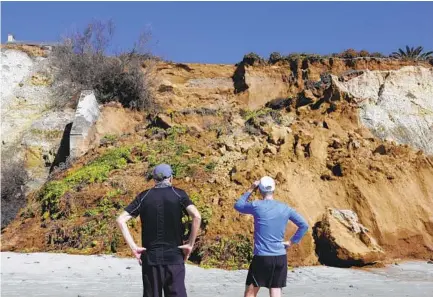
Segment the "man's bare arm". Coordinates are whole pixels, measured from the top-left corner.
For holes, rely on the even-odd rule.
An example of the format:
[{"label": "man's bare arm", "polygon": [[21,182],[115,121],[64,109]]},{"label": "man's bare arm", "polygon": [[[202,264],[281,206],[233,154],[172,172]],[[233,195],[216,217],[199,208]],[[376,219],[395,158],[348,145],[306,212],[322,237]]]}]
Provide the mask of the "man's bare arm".
[{"label": "man's bare arm", "polygon": [[141,263],[141,253],[146,250],[145,248],[137,246],[131,234],[127,225],[127,221],[129,221],[132,217],[128,212],[124,211],[117,217],[116,221],[120,229],[125,240],[131,249],[134,255],[139,261],[140,265]]},{"label": "man's bare arm", "polygon": [[196,240],[196,239],[201,222],[201,216],[197,208],[193,205],[189,205],[186,209],[188,213],[192,218],[192,223],[191,232],[189,238],[188,243],[178,247],[183,250],[184,253],[185,259],[186,261],[189,257],[191,253]]}]

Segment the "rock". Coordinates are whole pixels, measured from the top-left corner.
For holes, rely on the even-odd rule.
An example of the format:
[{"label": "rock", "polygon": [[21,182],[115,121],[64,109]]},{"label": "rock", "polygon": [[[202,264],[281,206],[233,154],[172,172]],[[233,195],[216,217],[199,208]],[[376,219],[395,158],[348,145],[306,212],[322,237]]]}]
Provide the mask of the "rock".
[{"label": "rock", "polygon": [[382,144],[378,146],[373,152],[375,154],[386,155],[387,152],[385,146]]},{"label": "rock", "polygon": [[327,154],[327,149],[328,145],[326,141],[325,135],[321,134],[316,136],[318,137],[313,138],[309,144],[305,149],[306,150],[308,149],[307,153],[308,153],[311,158],[315,158],[318,162],[324,166],[325,166],[328,153]]},{"label": "rock", "polygon": [[272,126],[268,126],[265,130],[268,136],[268,141],[272,144],[279,145],[284,143],[286,138],[289,133],[289,132],[288,128],[284,127],[274,126],[276,125],[270,125]]},{"label": "rock", "polygon": [[311,90],[303,90],[299,95],[297,99],[296,106],[296,107],[300,107],[311,104],[312,103],[316,101],[316,97],[314,95]]},{"label": "rock", "polygon": [[173,126],[172,121],[170,116],[163,114],[159,114],[159,115],[155,117],[152,121],[152,126],[157,127],[164,129],[167,129],[172,127]]},{"label": "rock", "polygon": [[319,177],[323,180],[327,181],[332,180],[336,180],[336,178],[335,177],[330,175],[331,174],[325,173],[323,174]]},{"label": "rock", "polygon": [[320,222],[317,223],[314,228],[314,234],[316,241],[316,250],[318,254],[320,262],[326,265],[339,267],[362,266],[373,263],[384,259],[385,254],[381,247],[377,244],[376,240],[368,234],[368,229],[359,223],[357,214],[350,210],[340,210],[330,208],[325,214]]},{"label": "rock", "polygon": [[338,149],[342,147],[342,141],[340,139],[336,138],[332,138],[331,140],[332,142],[331,147],[335,148],[333,149]]},{"label": "rock", "polygon": [[303,106],[302,106],[296,109],[296,114],[300,116],[304,116],[308,114],[310,111],[311,110],[309,106],[307,105]]},{"label": "rock", "polygon": [[269,153],[273,155],[276,155],[277,153],[277,148],[275,146],[271,145],[268,144],[265,148],[264,147],[263,153]]},{"label": "rock", "polygon": [[388,138],[399,143],[407,144],[433,155],[433,134],[431,130],[433,123],[433,102],[432,98],[433,88],[433,69],[420,66],[406,66],[397,70],[387,71],[374,71],[366,70],[354,77],[348,77],[346,81],[339,81],[337,77],[332,77],[333,83],[340,91],[355,98],[360,107],[359,112],[361,123],[370,129],[372,133],[383,140]]},{"label": "rock", "polygon": [[237,146],[236,148],[235,142],[233,138],[234,137],[230,137],[226,136],[221,138],[221,143],[225,146],[226,150],[230,152],[235,151],[236,151]]},{"label": "rock", "polygon": [[361,144],[360,143],[358,140],[352,140],[354,141],[350,142],[350,146],[352,149],[356,149],[360,148]]},{"label": "rock", "polygon": [[43,168],[44,166],[44,161],[42,155],[42,149],[39,147],[28,147],[25,152],[25,165],[27,169],[31,170],[36,167],[37,168]]},{"label": "rock", "polygon": [[285,108],[289,108],[292,102],[292,99],[288,98],[289,99],[278,98],[273,100],[272,100],[267,103],[266,103],[265,107],[267,107],[276,110],[280,110]]},{"label": "rock", "polygon": [[100,111],[94,92],[90,90],[86,90],[81,92],[79,102],[76,111],[75,116],[71,130],[70,135],[70,155],[73,159],[81,156],[86,153],[95,136],[96,129],[95,124],[100,115]]},{"label": "rock", "polygon": [[343,171],[343,166],[339,163],[336,164],[331,167],[331,170],[334,175],[335,176],[339,176],[339,177],[343,176],[344,170]]},{"label": "rock", "polygon": [[280,116],[282,117],[281,118],[281,125],[284,126],[288,127],[292,124],[296,117],[295,114],[291,113]]},{"label": "rock", "polygon": [[252,140],[248,140],[250,141],[243,141],[238,144],[238,148],[239,147],[241,152],[243,153],[247,153],[255,144],[256,143]]},{"label": "rock", "polygon": [[275,177],[275,178],[278,182],[283,183],[287,180],[286,179],[283,174],[282,172],[278,172]]}]

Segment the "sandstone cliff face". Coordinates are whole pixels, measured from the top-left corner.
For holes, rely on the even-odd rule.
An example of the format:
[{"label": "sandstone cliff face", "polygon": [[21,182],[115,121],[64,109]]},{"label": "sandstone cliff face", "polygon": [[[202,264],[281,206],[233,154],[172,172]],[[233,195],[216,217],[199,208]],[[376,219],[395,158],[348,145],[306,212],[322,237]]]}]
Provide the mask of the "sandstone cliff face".
[{"label": "sandstone cliff face", "polygon": [[2,48],[1,53],[2,74],[1,78],[2,88],[1,98],[2,132],[2,158],[24,159],[31,181],[28,185],[31,189],[36,189],[46,180],[50,167],[56,156],[66,125],[72,121],[74,113],[73,109],[53,110],[53,100],[50,88],[51,81],[48,60],[42,57],[31,58],[25,53],[19,50]]},{"label": "sandstone cliff face", "polygon": [[[74,187],[58,199],[61,213],[58,218],[43,218],[38,195],[29,197],[29,209],[4,231],[4,249],[60,250],[91,253],[113,251],[124,254],[129,252],[112,227],[119,205],[129,203],[133,196],[150,185],[142,176],[152,164],[160,160],[172,160],[180,170],[187,170],[188,175],[179,175],[176,184],[188,191],[206,215],[206,227],[200,238],[198,256],[203,263],[228,267],[233,260],[223,255],[246,250],[243,240],[252,238],[252,218],[235,213],[233,203],[253,181],[266,174],[277,179],[276,197],[295,208],[306,217],[311,227],[323,219],[329,208],[352,210],[386,254],[386,259],[412,257],[431,258],[433,247],[433,157],[417,152],[418,148],[430,148],[425,142],[428,124],[417,130],[411,126],[413,122],[430,121],[428,112],[419,112],[409,121],[405,120],[404,106],[412,101],[426,109],[431,107],[431,67],[422,63],[416,67],[402,68],[405,64],[396,61],[361,59],[350,62],[337,59],[319,61],[300,61],[287,65],[266,66],[177,64],[161,63],[155,68],[158,76],[157,100],[165,110],[154,122],[131,122],[128,127],[137,124],[131,134],[107,146],[121,148],[126,145],[134,145],[125,168],[112,170],[106,180]],[[395,125],[413,129],[411,142],[402,141],[390,126],[384,135],[377,132],[383,116],[378,116],[368,123],[367,108],[381,108],[380,114],[394,112],[387,99],[401,106]],[[290,249],[289,258],[293,265],[317,264],[316,244],[317,232],[310,228],[300,245]],[[382,258],[382,254],[372,259],[368,246],[350,250],[360,239],[338,244],[350,252],[342,253],[346,261],[357,260],[365,264]],[[58,175],[58,181],[66,178],[108,150],[105,145],[90,152],[69,170]],[[329,218],[331,227],[341,233],[344,240],[350,239],[333,219]],[[385,140],[391,135],[400,143],[408,143],[417,149]],[[110,122],[120,111],[112,112],[105,115],[105,121]],[[188,127],[187,133],[173,132],[177,126]],[[179,152],[177,144],[187,146],[170,159],[166,154]],[[117,203],[106,206],[106,199],[112,199]],[[288,236],[294,232],[294,226],[290,224]],[[411,92],[415,98],[408,98],[406,92]],[[360,258],[361,254],[368,255],[369,260]],[[104,130],[104,124],[99,122],[99,128]],[[93,239],[86,242],[90,233]],[[40,228],[41,220],[46,228]]]},{"label": "sandstone cliff face", "polygon": [[362,124],[370,129],[377,137],[403,143],[422,150],[429,154],[433,154],[433,68],[407,66],[398,70],[384,71],[364,71],[357,76],[346,81],[340,81],[334,77],[334,82],[341,90],[360,100],[360,117]]}]

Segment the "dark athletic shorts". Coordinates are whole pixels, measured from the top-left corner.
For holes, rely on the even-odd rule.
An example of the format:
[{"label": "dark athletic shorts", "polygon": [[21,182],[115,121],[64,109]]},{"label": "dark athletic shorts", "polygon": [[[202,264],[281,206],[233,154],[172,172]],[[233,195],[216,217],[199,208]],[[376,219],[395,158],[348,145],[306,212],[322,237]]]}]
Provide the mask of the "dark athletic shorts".
[{"label": "dark athletic shorts", "polygon": [[185,264],[159,265],[148,265],[143,262],[142,269],[143,291],[143,297],[162,297],[162,291],[165,297],[187,297],[185,285]]},{"label": "dark athletic shorts", "polygon": [[281,288],[286,286],[287,272],[287,255],[275,256],[261,256],[255,255],[250,265],[247,277],[246,284],[248,286],[252,284],[254,287]]}]

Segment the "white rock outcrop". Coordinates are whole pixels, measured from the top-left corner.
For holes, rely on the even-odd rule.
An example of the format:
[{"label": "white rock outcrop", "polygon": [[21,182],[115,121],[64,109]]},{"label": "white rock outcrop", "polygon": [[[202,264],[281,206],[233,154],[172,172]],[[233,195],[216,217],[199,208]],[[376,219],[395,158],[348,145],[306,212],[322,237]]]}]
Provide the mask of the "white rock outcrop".
[{"label": "white rock outcrop", "polygon": [[92,90],[87,90],[81,92],[72,127],[70,134],[70,155],[73,159],[81,156],[87,151],[89,147],[93,142],[95,135],[95,124],[98,119],[100,115],[100,111],[99,106],[94,93]]},{"label": "white rock outcrop", "polygon": [[14,50],[1,50],[1,87],[0,91],[2,107],[7,103],[5,100],[11,98],[8,96],[12,95],[13,90],[25,77],[29,75],[32,69],[34,63],[32,59],[25,53],[20,51]]},{"label": "white rock outcrop", "polygon": [[433,154],[433,69],[417,66],[407,66],[395,71],[365,71],[360,75],[346,81],[340,81],[334,76],[333,81],[340,90],[349,94],[357,99],[360,105],[360,119],[363,125],[369,128],[374,134],[382,139],[392,140],[398,143],[407,144],[422,150],[428,154]]},{"label": "white rock outcrop", "polygon": [[65,126],[74,119],[74,110],[67,109],[59,111],[53,110],[53,98],[50,86],[51,84],[49,60],[45,58],[32,58],[22,51],[10,49],[1,49],[1,114],[2,164],[14,160],[22,160],[29,176],[29,181],[26,185],[29,190],[37,189],[46,179],[60,144]]}]

